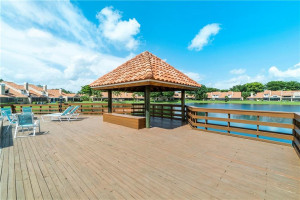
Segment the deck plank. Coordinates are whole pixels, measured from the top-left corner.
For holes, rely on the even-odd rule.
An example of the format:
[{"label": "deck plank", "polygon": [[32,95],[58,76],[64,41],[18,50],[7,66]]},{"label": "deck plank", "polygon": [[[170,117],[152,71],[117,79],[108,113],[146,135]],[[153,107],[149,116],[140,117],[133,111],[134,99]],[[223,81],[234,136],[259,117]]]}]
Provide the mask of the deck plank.
[{"label": "deck plank", "polygon": [[136,130],[112,124],[102,122],[102,117],[96,116],[85,116],[83,120],[68,122],[42,122],[41,127],[49,133],[30,137],[18,138],[12,141],[9,137],[4,137],[0,164],[1,170],[0,175],[1,199],[15,198],[20,199],[138,199],[245,199],[299,199],[300,177],[300,165],[299,158],[291,147],[238,138],[192,130],[187,126],[182,126],[178,123],[173,129],[169,123],[177,123],[166,119],[158,122],[167,129],[155,127],[150,129]]}]

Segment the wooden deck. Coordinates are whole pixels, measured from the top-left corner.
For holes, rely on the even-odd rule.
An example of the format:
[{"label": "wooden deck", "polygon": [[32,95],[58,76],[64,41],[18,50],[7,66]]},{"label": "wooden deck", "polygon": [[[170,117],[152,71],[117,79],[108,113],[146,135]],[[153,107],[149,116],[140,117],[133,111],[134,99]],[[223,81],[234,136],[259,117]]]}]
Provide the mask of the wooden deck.
[{"label": "wooden deck", "polygon": [[166,127],[137,130],[103,122],[100,116],[86,116],[81,121],[65,122],[42,122],[41,127],[44,133],[35,137],[27,137],[12,139],[11,132],[3,137],[0,165],[0,190],[1,194],[0,199],[134,199],[247,199],[300,199],[300,160],[292,147],[284,146],[222,135],[201,132],[193,130],[187,125],[182,126],[179,120],[154,120],[159,126]]}]

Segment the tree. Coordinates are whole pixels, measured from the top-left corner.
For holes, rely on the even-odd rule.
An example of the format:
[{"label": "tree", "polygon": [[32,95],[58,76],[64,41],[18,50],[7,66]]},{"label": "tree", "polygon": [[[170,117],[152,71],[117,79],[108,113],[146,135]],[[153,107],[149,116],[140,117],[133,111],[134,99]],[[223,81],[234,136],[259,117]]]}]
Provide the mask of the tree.
[{"label": "tree", "polygon": [[229,101],[229,97],[227,96],[225,96],[225,102],[228,102]]},{"label": "tree", "polygon": [[97,97],[102,97],[103,95],[101,90],[96,90],[92,89],[92,95],[96,96]]},{"label": "tree", "polygon": [[300,90],[300,82],[294,81],[288,81],[290,82],[286,82],[286,86],[285,90]]},{"label": "tree", "polygon": [[4,81],[4,80],[0,78],[0,82]]},{"label": "tree", "polygon": [[83,85],[85,86],[81,86],[81,90],[79,92],[80,94],[84,94],[90,96],[92,95],[92,90],[90,86],[88,85]]},{"label": "tree", "polygon": [[264,89],[264,85],[262,83],[256,82],[251,82],[253,83],[249,83],[245,84],[245,87],[248,89],[245,91],[250,92],[255,92],[253,93],[262,92]]},{"label": "tree", "polygon": [[271,81],[266,84],[265,85],[265,89],[275,91],[281,90],[285,90],[286,88],[286,84],[287,86],[286,82],[282,81]]},{"label": "tree", "polygon": [[230,90],[226,89],[222,89],[219,91],[224,92],[228,92]]},{"label": "tree", "polygon": [[230,91],[237,92],[246,92],[247,88],[246,88],[245,84],[243,85],[236,85],[229,89]]},{"label": "tree", "polygon": [[80,99],[82,101],[89,101],[89,96],[81,96]]},{"label": "tree", "polygon": [[207,91],[208,91],[205,85],[202,85],[201,87],[194,91],[195,98],[198,100],[203,100],[207,98]]},{"label": "tree", "polygon": [[117,97],[121,96],[121,92],[119,91],[114,91],[112,92],[114,96],[115,95]]},{"label": "tree", "polygon": [[242,92],[242,94],[243,100],[247,100],[247,96],[248,97],[252,94],[249,92]]},{"label": "tree", "polygon": [[[214,88],[212,88],[208,87],[207,90],[207,92],[215,92],[220,91],[220,89]],[[203,85],[202,84],[202,86],[203,86]]]},{"label": "tree", "polygon": [[171,97],[172,99],[175,93],[174,91],[168,91],[166,92],[162,92],[162,96],[167,98],[167,100],[171,99]]},{"label": "tree", "polygon": [[72,93],[73,92],[63,89],[62,88],[62,92],[68,94]]},{"label": "tree", "polygon": [[162,96],[162,92],[151,92],[150,95],[150,97],[154,98],[158,98],[158,97]]}]

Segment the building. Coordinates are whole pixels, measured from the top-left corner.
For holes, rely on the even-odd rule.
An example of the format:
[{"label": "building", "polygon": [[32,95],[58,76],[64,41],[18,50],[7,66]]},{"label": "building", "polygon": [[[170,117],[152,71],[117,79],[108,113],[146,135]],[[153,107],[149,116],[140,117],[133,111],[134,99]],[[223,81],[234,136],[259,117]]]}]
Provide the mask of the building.
[{"label": "building", "polygon": [[49,102],[53,103],[56,102],[60,101],[60,99],[63,99],[61,100],[65,102],[76,101],[80,101],[80,96],[79,94],[71,93],[65,93],[61,90],[63,89],[49,89],[48,91],[47,89]]},{"label": "building", "polygon": [[215,92],[211,92],[207,93],[207,99],[210,100],[225,100],[226,96],[227,96],[229,100],[242,100],[241,92],[232,92],[234,91],[222,92],[219,91]]},{"label": "building", "polygon": [[[117,96],[114,92],[112,95],[113,100],[121,101],[138,100],[142,100],[145,98],[141,95],[139,95],[135,93],[131,92],[120,92],[119,96],[118,94]],[[102,96],[100,97],[93,96],[91,97],[92,101],[104,101],[108,99],[108,92],[101,92]]]},{"label": "building", "polygon": [[17,90],[13,88],[7,86],[6,84],[2,83],[0,85],[0,103],[29,103],[27,95],[23,93],[19,90]]},{"label": "building", "polygon": [[[181,99],[181,91],[176,91],[173,97],[175,98],[173,99],[178,99],[176,100]],[[195,99],[195,96],[193,94],[189,94],[185,93],[185,98],[188,99]]]},{"label": "building", "polygon": [[27,82],[22,85],[19,85],[13,82],[6,81],[2,81],[0,84],[1,84],[0,89],[0,102],[3,103],[15,103],[28,104],[36,102],[37,103],[57,102],[61,97],[65,102],[72,101],[80,101],[80,97],[76,94],[72,93],[73,94],[67,94],[62,92],[61,89],[52,89],[48,90],[46,85],[42,86],[42,87],[27,83]]},{"label": "building", "polygon": [[276,91],[266,90],[263,92],[259,92],[255,94],[251,93],[251,96],[246,99],[250,100],[256,100],[273,101],[300,101],[300,91]]}]

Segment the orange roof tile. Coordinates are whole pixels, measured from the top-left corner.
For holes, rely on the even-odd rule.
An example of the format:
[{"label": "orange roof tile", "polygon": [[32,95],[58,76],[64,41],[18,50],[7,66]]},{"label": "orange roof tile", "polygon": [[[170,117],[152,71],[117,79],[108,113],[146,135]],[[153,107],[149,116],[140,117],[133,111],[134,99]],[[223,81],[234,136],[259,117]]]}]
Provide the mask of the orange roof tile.
[{"label": "orange roof tile", "polygon": [[29,89],[29,92],[31,96],[36,97],[41,97],[45,95],[42,95],[33,90]]},{"label": "orange roof tile", "polygon": [[67,93],[69,94],[62,92],[60,95],[59,89],[48,89],[47,92],[48,92],[48,96],[54,98],[59,98],[60,96],[67,97],[65,96],[70,97],[74,97],[77,95],[74,93]]},{"label": "orange roof tile", "polygon": [[112,71],[106,74],[90,84],[91,87],[115,84],[129,82],[144,80],[148,80],[149,79],[162,81],[166,82],[179,84],[197,87],[201,87],[201,85],[196,82],[183,73],[179,71],[161,59],[147,51],[145,51],[118,67]]},{"label": "orange roof tile", "polygon": [[27,99],[27,96],[16,91],[9,88],[5,86],[5,90],[6,90],[10,91],[6,94],[2,95],[0,95],[0,97],[26,97]]},{"label": "orange roof tile", "polygon": [[25,89],[23,85],[19,85],[14,83],[14,82],[3,81],[1,82],[7,84],[5,85],[10,85],[12,87],[16,89],[23,90]]},{"label": "orange roof tile", "polygon": [[49,97],[58,98],[63,95],[61,94],[60,94],[58,89],[49,89],[47,90],[48,94]]},{"label": "orange roof tile", "polygon": [[281,96],[282,91],[271,91],[271,96]]},{"label": "orange roof tile", "polygon": [[36,90],[41,92],[44,91],[43,88],[32,84],[29,84],[29,88],[30,87]]}]

